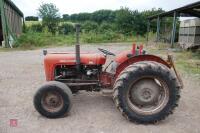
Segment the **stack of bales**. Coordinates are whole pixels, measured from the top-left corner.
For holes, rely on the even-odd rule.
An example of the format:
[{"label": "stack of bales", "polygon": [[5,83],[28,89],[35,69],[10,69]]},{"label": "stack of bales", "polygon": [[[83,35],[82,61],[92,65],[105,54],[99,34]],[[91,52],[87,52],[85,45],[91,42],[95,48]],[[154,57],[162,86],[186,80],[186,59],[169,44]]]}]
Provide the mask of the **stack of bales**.
[{"label": "stack of bales", "polygon": [[182,48],[186,49],[200,46],[200,19],[198,18],[195,19],[185,20],[180,23],[179,38],[179,43]]}]

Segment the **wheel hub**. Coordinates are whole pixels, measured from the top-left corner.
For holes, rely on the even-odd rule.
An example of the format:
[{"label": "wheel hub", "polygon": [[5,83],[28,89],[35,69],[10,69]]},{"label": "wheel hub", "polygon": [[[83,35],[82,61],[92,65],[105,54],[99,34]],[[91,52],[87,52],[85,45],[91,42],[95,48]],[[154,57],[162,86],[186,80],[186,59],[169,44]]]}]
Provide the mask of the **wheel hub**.
[{"label": "wheel hub", "polygon": [[50,112],[56,112],[62,108],[63,104],[63,100],[60,94],[56,92],[49,92],[45,94],[42,99],[42,104],[44,108],[45,109],[49,111]]},{"label": "wheel hub", "polygon": [[59,105],[59,98],[54,96],[55,97],[52,97],[47,100],[47,104],[51,106],[55,107]]},{"label": "wheel hub", "polygon": [[151,105],[157,102],[158,100],[159,95],[160,91],[159,88],[160,86],[156,84],[154,80],[152,79],[146,79],[141,81],[140,81],[134,85],[131,93],[131,96],[133,100],[133,102],[137,104],[138,105]]},{"label": "wheel hub", "polygon": [[144,88],[144,90],[142,94],[143,99],[147,100],[151,98],[151,93],[149,89],[148,88]]},{"label": "wheel hub", "polygon": [[166,85],[162,80],[154,78],[155,77],[151,77],[147,78],[143,78],[133,83],[133,84],[129,89],[127,97],[128,103],[130,108],[140,114],[145,115],[155,114],[156,113],[163,109],[167,103],[167,102],[169,99],[169,94],[168,89]]}]

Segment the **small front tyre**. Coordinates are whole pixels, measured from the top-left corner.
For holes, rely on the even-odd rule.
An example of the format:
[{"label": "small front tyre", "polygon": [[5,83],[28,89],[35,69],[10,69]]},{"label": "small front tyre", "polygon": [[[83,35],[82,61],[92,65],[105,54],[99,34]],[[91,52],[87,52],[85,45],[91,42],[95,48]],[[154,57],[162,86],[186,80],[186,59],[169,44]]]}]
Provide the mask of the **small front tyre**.
[{"label": "small front tyre", "polygon": [[34,97],[34,101],[33,99],[35,109],[42,115],[48,118],[59,118],[65,116],[70,111],[72,104],[72,100],[71,102],[72,93],[70,89],[63,83],[58,82],[54,81],[51,81],[41,87],[37,92]]}]

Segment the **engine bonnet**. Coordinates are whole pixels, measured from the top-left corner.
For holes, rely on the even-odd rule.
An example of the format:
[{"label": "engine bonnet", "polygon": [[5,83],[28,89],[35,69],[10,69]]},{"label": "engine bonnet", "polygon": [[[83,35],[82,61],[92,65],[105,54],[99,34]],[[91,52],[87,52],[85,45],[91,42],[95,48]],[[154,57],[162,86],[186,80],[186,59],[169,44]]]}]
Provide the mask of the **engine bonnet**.
[{"label": "engine bonnet", "polygon": [[[47,54],[44,59],[44,63],[47,64],[58,64],[75,65],[76,63],[76,57],[75,53],[49,53],[51,54]],[[86,65],[101,65],[105,64],[106,59],[104,55],[96,53],[81,53],[80,56],[81,60],[81,64]]]}]

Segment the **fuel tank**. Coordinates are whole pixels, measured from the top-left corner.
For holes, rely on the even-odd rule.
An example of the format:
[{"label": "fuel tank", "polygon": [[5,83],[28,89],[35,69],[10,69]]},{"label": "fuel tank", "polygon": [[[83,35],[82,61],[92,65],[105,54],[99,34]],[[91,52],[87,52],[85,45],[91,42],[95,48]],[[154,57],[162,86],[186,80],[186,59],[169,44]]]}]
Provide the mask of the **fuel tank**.
[{"label": "fuel tank", "polygon": [[117,64],[121,64],[122,63],[128,59],[128,54],[131,54],[131,50],[126,50],[128,51],[124,51],[120,53],[115,57],[115,61]]}]

